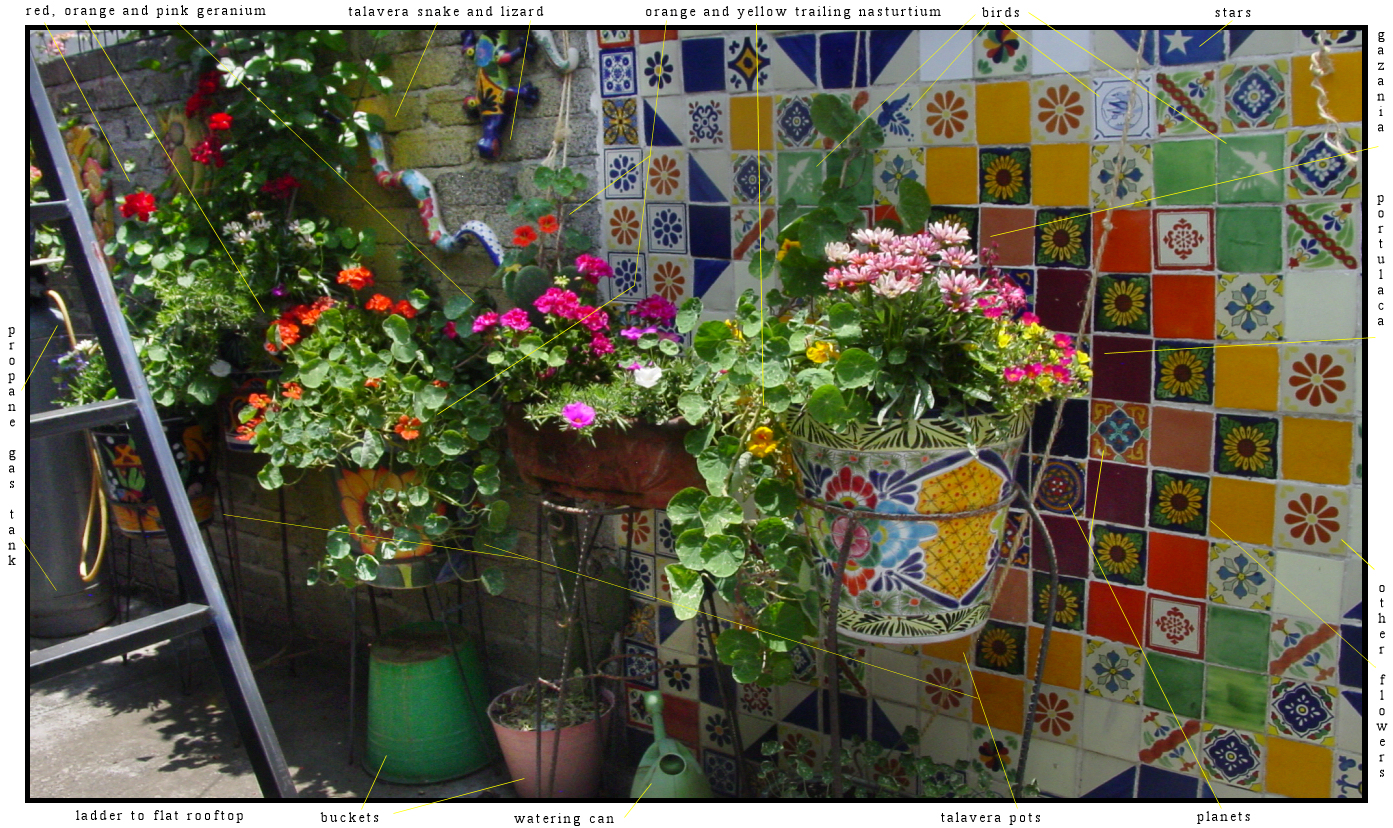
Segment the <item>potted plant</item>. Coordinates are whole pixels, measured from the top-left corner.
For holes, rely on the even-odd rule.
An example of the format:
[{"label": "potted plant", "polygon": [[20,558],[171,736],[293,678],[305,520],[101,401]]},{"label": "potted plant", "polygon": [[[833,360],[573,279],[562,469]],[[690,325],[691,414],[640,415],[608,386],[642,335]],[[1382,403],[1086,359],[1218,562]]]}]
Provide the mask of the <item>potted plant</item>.
[{"label": "potted plant", "polygon": [[675,400],[681,387],[680,338],[672,328],[678,309],[659,295],[634,303],[598,302],[598,284],[613,275],[607,262],[583,252],[589,240],[563,226],[561,201],[585,187],[584,178],[567,169],[538,168],[534,180],[551,198],[515,199],[510,210],[523,218],[499,274],[505,294],[517,306],[501,315],[489,310],[473,318],[472,330],[485,336],[492,346],[487,361],[502,371],[503,395],[508,404],[507,425],[510,451],[523,478],[531,484],[572,497],[643,508],[662,508],[676,491],[701,481],[683,443],[691,427],[679,418]]},{"label": "potted plant", "polygon": [[[280,488],[291,471],[332,470],[346,522],[328,533],[326,557],[308,573],[310,582],[353,584],[364,582],[387,588],[410,588],[459,576],[465,537],[478,544],[508,547],[508,502],[499,499],[498,451],[491,444],[502,413],[484,396],[467,394],[486,380],[481,338],[456,326],[473,304],[463,295],[443,303],[434,292],[419,259],[409,252],[403,257],[402,274],[410,289],[405,298],[397,299],[377,291],[373,272],[359,265],[344,268],[337,276],[337,294],[289,308],[267,329],[266,346],[285,362],[272,392],[253,396],[239,416],[268,461],[257,477],[264,488]],[[484,586],[494,593],[501,589],[502,573],[491,567],[483,575]]]},{"label": "potted plant", "polygon": [[542,679],[512,688],[495,697],[487,709],[493,728],[518,793],[522,798],[555,797],[582,799],[592,797],[598,791],[603,763],[603,739],[615,707],[615,694],[592,677],[578,676],[557,684]]}]

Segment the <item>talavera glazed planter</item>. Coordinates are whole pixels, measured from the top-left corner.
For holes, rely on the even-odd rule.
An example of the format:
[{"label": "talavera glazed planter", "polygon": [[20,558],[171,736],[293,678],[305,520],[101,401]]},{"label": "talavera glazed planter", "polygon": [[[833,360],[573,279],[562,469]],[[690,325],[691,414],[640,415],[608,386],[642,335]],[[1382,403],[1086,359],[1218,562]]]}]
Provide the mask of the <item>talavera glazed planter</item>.
[{"label": "talavera glazed planter", "polygon": [[539,427],[527,421],[519,407],[509,409],[506,422],[510,450],[522,478],[531,485],[572,498],[646,509],[665,509],[674,494],[688,487],[706,488],[694,459],[686,450],[684,440],[691,427],[681,420],[662,424],[636,423],[625,429],[603,428],[594,430],[594,444],[576,433],[550,425]]},{"label": "talavera glazed planter", "polygon": [[[149,489],[144,464],[128,426],[92,428],[101,463],[103,487],[120,531],[130,537],[156,538],[165,536],[166,531],[153,494]],[[189,414],[162,417],[161,424],[198,525],[205,526],[212,520],[215,471],[212,459],[211,428],[202,418]]]},{"label": "talavera glazed planter", "polygon": [[[917,521],[876,519],[873,515],[853,522],[849,517],[805,505],[800,514],[812,543],[824,589],[842,589],[836,625],[845,636],[878,643],[897,644],[929,643],[973,634],[986,623],[992,598],[992,577],[1002,560],[1006,505],[984,513],[957,518]],[[1014,468],[1031,421],[1030,410],[1010,415],[987,413],[967,417],[968,430],[945,420],[929,419],[858,425],[837,433],[801,415],[791,423],[792,449],[803,495],[810,500],[874,514],[919,515],[970,512],[994,505],[1010,494]],[[847,532],[852,531],[850,557],[840,585],[829,584]]]},{"label": "talavera glazed planter", "polygon": [[[368,498],[371,493],[385,489],[403,490],[417,479],[414,469],[399,473],[386,468],[359,469],[335,468],[335,481],[340,497],[340,505],[350,531],[361,553],[378,556],[378,573],[371,585],[386,589],[412,589],[451,581],[464,576],[467,571],[467,553],[459,549],[439,549],[429,541],[424,541],[411,548],[399,549],[391,560],[382,558],[379,549],[382,540],[393,538],[393,529],[370,528]],[[436,514],[446,514],[446,504],[440,502],[435,509]],[[422,526],[413,528],[424,536]]]}]

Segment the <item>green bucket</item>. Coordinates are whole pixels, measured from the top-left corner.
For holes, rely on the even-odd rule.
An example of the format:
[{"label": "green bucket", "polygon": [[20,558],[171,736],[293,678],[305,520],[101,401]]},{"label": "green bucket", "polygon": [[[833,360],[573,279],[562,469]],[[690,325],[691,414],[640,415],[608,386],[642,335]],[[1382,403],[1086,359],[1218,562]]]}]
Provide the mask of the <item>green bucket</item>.
[{"label": "green bucket", "polygon": [[380,767],[380,780],[406,784],[434,783],[462,776],[489,764],[498,753],[487,711],[487,688],[477,653],[462,627],[433,621],[408,624],[391,631],[372,647],[369,676],[366,767],[375,772]]}]

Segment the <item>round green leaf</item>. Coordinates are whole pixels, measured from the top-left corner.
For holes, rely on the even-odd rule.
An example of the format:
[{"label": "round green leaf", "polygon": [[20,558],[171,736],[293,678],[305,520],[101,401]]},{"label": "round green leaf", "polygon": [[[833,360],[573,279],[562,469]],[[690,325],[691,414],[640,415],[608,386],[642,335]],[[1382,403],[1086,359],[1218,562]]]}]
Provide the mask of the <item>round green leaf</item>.
[{"label": "round green leaf", "polygon": [[374,556],[365,554],[358,557],[355,563],[355,570],[359,579],[363,581],[370,582],[376,579],[379,569],[379,564],[377,560]]},{"label": "round green leaf", "polygon": [[865,350],[858,348],[850,348],[843,352],[837,360],[834,372],[838,385],[843,388],[856,388],[870,384],[879,370],[878,361]]},{"label": "round green leaf", "polygon": [[675,530],[680,533],[683,527],[698,520],[700,516],[699,509],[702,503],[707,497],[706,493],[696,487],[689,487],[680,491],[672,497],[667,507],[667,515]]}]

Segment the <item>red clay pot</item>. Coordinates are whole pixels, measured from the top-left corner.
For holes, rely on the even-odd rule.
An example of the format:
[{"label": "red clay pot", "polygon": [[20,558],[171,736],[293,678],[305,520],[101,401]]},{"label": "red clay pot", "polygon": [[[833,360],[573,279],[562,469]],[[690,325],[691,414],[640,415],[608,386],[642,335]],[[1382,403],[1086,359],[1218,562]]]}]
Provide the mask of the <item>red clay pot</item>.
[{"label": "red clay pot", "polygon": [[680,419],[663,424],[635,423],[626,429],[604,428],[594,430],[594,446],[585,438],[552,425],[538,427],[525,420],[521,408],[511,407],[507,414],[506,425],[510,449],[522,478],[531,485],[569,497],[615,505],[651,509],[665,509],[673,495],[687,487],[706,488],[693,457],[687,452],[683,440],[692,427]]},{"label": "red clay pot", "polygon": [[[614,711],[616,696],[609,690],[601,687],[600,692],[606,703],[605,712],[597,719],[557,730],[529,731],[516,730],[500,724],[495,717],[500,706],[509,696],[528,687],[523,685],[501,693],[489,706],[489,715],[498,742],[518,794],[522,798],[550,798],[583,799],[593,797],[599,789],[603,757],[603,739]],[[556,754],[555,789],[548,790],[552,777],[552,759],[554,749]],[[537,744],[541,744],[541,780],[537,779]]]}]

